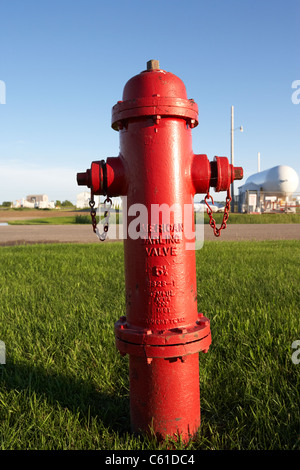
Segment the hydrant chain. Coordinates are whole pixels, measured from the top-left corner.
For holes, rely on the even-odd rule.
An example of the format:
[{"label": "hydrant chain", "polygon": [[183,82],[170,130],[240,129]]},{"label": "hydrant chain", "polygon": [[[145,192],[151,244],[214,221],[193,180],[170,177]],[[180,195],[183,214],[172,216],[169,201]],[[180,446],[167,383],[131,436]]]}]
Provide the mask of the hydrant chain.
[{"label": "hydrant chain", "polygon": [[101,242],[106,240],[107,234],[109,227],[109,221],[110,211],[112,204],[112,200],[107,196],[104,202],[104,206],[106,209],[106,205],[108,201],[110,204],[109,208],[105,210],[104,215],[103,224],[103,231],[101,234],[98,228],[96,217],[96,210],[94,209],[95,203],[93,194],[91,194],[91,198],[89,202],[90,208],[91,206],[91,214],[93,230],[96,234]]},{"label": "hydrant chain", "polygon": [[213,228],[214,234],[218,238],[221,234],[221,230],[226,229],[229,216],[230,207],[230,203],[232,199],[230,193],[230,189],[228,189],[227,193],[226,202],[224,210],[223,219],[220,227],[218,228],[217,229],[215,220],[212,215],[213,212],[212,209],[207,201],[206,200],[211,199],[213,205],[214,201],[212,196],[208,192],[206,196],[205,197],[205,202],[208,208],[207,209],[207,213],[209,216],[209,223],[212,228]]}]

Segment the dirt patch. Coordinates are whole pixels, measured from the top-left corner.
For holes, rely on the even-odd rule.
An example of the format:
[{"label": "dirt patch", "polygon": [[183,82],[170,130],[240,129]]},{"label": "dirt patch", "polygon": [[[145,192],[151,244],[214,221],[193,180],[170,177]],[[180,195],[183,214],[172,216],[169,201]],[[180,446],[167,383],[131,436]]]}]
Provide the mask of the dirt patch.
[{"label": "dirt patch", "polygon": [[211,227],[207,226],[204,227],[204,240],[212,240],[214,239],[226,241],[257,240],[255,241],[264,240],[277,240],[300,239],[300,225],[298,224],[229,224],[226,229],[221,232],[221,236],[218,238],[214,237]]},{"label": "dirt patch", "polygon": [[0,210],[0,223],[3,223],[15,220],[28,220],[44,218],[57,217],[74,217],[77,215],[88,215],[90,211],[76,211],[71,209],[67,210],[66,209],[48,210],[37,209],[15,210],[11,210]]},{"label": "dirt patch", "polygon": [[[101,243],[93,232],[91,225],[51,225],[43,226],[39,225],[29,226],[0,226],[0,246],[7,246],[19,244],[52,243]],[[277,240],[300,239],[300,224],[245,224],[235,225],[228,225],[226,230],[223,230],[220,237],[215,237],[211,228],[209,225],[204,225],[204,241],[221,241],[262,240]],[[114,226],[110,226],[110,234],[113,235],[114,231]],[[107,241],[115,241],[117,237],[111,237]]]}]

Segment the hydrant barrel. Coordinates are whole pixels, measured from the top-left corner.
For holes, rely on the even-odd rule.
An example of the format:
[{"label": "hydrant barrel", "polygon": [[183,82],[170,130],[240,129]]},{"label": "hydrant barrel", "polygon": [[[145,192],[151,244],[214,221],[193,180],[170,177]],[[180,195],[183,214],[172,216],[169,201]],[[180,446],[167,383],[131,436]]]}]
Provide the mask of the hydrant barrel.
[{"label": "hydrant barrel", "polygon": [[135,432],[152,432],[161,437],[180,435],[185,442],[196,433],[200,425],[199,351],[207,352],[211,343],[210,321],[198,311],[197,297],[196,260],[194,246],[195,239],[193,202],[196,193],[208,193],[211,185],[218,191],[229,190],[232,181],[243,177],[242,168],[233,168],[226,157],[217,157],[210,163],[206,155],[194,155],[192,147],[192,129],[198,125],[198,106],[192,99],[188,99],[184,83],[175,75],[160,69],[158,61],[148,61],[147,69],[130,79],[125,85],[122,98],[112,109],[112,128],[119,132],[120,152],[118,157],[108,158],[106,162],[94,162],[86,174],[78,174],[78,184],[87,184],[94,194],[118,195],[127,196],[123,200],[123,210],[127,218],[124,249],[126,302],[126,314],[115,323],[116,345],[121,354],[129,354],[130,400],[131,428]]},{"label": "hydrant barrel", "polygon": [[[131,423],[133,431],[146,431],[152,427],[156,435],[162,436],[180,434],[184,440],[196,432],[200,424],[200,408],[198,351],[203,348],[208,349],[210,341],[210,330],[207,321],[206,326],[198,320],[195,251],[186,249],[184,221],[171,211],[169,220],[151,220],[154,208],[164,205],[166,211],[177,206],[180,211],[193,203],[193,186],[189,176],[193,154],[192,149],[191,130],[197,123],[197,104],[187,98],[184,84],[179,78],[156,67],[143,72],[129,81],[124,90],[122,103],[118,103],[113,110],[113,128],[120,127],[120,153],[128,163],[127,170],[128,185],[127,198],[128,209],[138,204],[147,209],[148,216],[141,230],[141,239],[135,240],[128,234],[125,242],[126,324],[116,324],[117,345],[121,352],[128,352],[130,359],[130,389]],[[128,214],[128,228],[136,215],[134,212],[131,218]]]}]

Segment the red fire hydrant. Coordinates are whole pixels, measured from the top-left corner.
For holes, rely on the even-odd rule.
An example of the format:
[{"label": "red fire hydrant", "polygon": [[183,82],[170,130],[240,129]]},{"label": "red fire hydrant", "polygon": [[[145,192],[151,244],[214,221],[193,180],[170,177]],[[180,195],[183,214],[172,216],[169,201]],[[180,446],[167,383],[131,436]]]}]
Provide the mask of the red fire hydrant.
[{"label": "red fire hydrant", "polygon": [[[126,316],[121,317],[115,324],[116,346],[122,354],[129,354],[130,398],[131,427],[134,432],[145,432],[152,431],[160,438],[179,435],[185,442],[196,433],[200,425],[199,350],[207,352],[211,342],[210,321],[197,310],[197,287],[195,257],[195,251],[186,247],[191,241],[185,230],[186,217],[177,218],[176,211],[170,213],[170,219],[166,224],[161,216],[153,223],[151,209],[164,206],[171,208],[174,204],[179,208],[192,207],[190,218],[194,220],[193,201],[196,193],[206,193],[206,203],[209,196],[209,188],[214,187],[216,191],[228,191],[227,200],[222,228],[226,227],[230,198],[229,188],[234,179],[243,179],[243,168],[233,168],[226,157],[216,157],[211,163],[206,155],[193,154],[191,129],[198,125],[198,108],[194,100],[188,99],[184,83],[176,76],[159,68],[158,61],[148,61],[146,70],[130,79],[124,87],[123,98],[112,108],[112,128],[120,132],[120,156],[93,162],[90,170],[77,174],[77,184],[90,186],[92,195],[123,196],[127,198],[127,230],[124,236],[126,303]],[[139,236],[132,236],[128,228],[137,214],[136,209],[142,207],[147,209],[147,219],[137,227]],[[220,234],[208,209],[215,234]]]}]

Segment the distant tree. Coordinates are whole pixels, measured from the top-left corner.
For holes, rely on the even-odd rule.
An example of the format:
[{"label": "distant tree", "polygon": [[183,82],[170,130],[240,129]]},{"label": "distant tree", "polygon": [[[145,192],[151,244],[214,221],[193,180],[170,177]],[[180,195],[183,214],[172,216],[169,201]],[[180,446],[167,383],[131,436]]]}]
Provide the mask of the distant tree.
[{"label": "distant tree", "polygon": [[12,203],[13,202],[5,201],[2,203],[2,207],[11,207]]},{"label": "distant tree", "polygon": [[61,206],[62,205],[61,202],[62,201],[56,200],[55,205],[56,206]]},{"label": "distant tree", "polygon": [[63,207],[73,207],[72,201],[71,203],[69,200],[66,200],[62,202],[61,205]]}]

